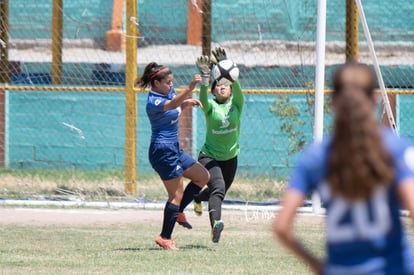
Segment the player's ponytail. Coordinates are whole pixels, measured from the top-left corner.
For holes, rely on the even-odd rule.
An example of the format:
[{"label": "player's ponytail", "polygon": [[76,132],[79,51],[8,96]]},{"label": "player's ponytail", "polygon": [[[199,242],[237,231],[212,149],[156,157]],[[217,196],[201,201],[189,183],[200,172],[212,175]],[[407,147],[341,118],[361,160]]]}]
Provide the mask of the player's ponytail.
[{"label": "player's ponytail", "polygon": [[361,64],[346,64],[336,72],[334,79],[333,105],[335,113],[334,128],[328,163],[327,181],[333,193],[351,201],[368,198],[377,186],[390,184],[394,176],[393,162],[391,156],[383,145],[380,126],[377,121],[374,111],[373,95],[375,79],[368,66]]},{"label": "player's ponytail", "polygon": [[149,85],[153,85],[155,80],[161,81],[160,80],[162,79],[166,76],[172,73],[170,69],[166,66],[160,65],[154,62],[150,62],[145,68],[142,76],[137,78],[134,85],[143,88],[145,88]]}]

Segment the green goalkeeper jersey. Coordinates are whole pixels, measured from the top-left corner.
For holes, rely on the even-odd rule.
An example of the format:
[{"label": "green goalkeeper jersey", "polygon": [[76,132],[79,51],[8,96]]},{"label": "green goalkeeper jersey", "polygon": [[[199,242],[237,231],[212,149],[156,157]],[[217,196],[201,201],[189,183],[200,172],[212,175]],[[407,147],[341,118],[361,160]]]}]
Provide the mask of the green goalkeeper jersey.
[{"label": "green goalkeeper jersey", "polygon": [[244,98],[239,81],[236,81],[231,85],[232,89],[232,94],[230,100],[226,103],[219,103],[214,99],[208,99],[208,85],[202,85],[200,89],[200,100],[203,105],[203,111],[205,115],[206,123],[206,135],[205,142],[201,150],[202,153],[217,160],[221,161],[228,160],[237,156],[240,151],[239,147],[240,125],[242,111],[244,102]]}]

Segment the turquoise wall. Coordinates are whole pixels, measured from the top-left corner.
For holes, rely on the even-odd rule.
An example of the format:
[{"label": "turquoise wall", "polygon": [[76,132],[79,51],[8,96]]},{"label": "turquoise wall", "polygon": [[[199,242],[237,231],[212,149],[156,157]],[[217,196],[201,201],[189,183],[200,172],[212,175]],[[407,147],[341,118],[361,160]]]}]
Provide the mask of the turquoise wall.
[{"label": "turquoise wall", "polygon": [[[125,99],[123,93],[114,93],[32,92],[7,92],[7,141],[8,163],[10,167],[27,169],[32,168],[63,168],[98,169],[119,169],[123,167],[125,155],[124,149],[125,127],[124,115],[125,111]],[[280,121],[269,109],[274,100],[278,99],[276,95],[246,95],[246,103],[242,120],[241,151],[239,162],[241,174],[249,176],[268,174],[269,176],[280,177],[286,176],[289,170],[285,163],[291,161],[292,157],[286,154],[287,135],[279,131]],[[153,173],[148,161],[147,155],[150,138],[150,126],[145,111],[147,93],[138,93],[137,164],[139,173]],[[205,135],[204,115],[198,108],[194,112],[196,122],[194,126],[196,154],[203,143]],[[304,109],[305,100],[303,96],[292,96],[292,103]],[[304,113],[300,119],[309,122],[309,114]],[[306,125],[303,129],[306,133],[311,133],[310,125]]]},{"label": "turquoise wall", "polygon": [[[51,167],[72,167],[84,169],[110,169],[123,167],[125,154],[124,149],[125,127],[125,98],[123,93],[91,92],[17,92],[9,91],[7,98],[7,142],[8,162],[11,167],[18,168]],[[262,94],[260,95],[247,95],[242,124],[240,164],[240,173],[248,176],[265,174],[274,177],[283,177],[288,175],[295,156],[287,156],[287,134],[280,131],[281,122],[277,116],[268,110],[278,96]],[[242,68],[240,80],[244,88],[272,88],[272,77],[279,74],[281,87],[294,88],[295,82],[290,82],[303,69],[303,81],[308,82],[314,78],[314,69],[310,67],[298,68],[294,67],[284,68]],[[137,168],[140,173],[153,173],[148,161],[147,154],[150,137],[150,126],[145,112],[146,94],[138,93]],[[400,132],[414,140],[413,124],[414,117],[409,115],[414,101],[413,96],[399,96],[398,109]],[[413,85],[412,79],[391,77],[401,75],[395,72],[396,69],[404,69],[404,75],[413,75],[412,68],[406,67],[383,67],[384,78],[393,82],[386,85]],[[196,117],[194,126],[195,152],[199,150],[203,143],[205,134],[204,117],[200,110],[194,110]],[[195,72],[194,66],[172,66],[176,87],[181,87],[188,83],[188,75]],[[115,74],[103,71],[99,73],[92,66],[89,85],[103,84],[100,82],[120,78],[119,85],[123,82],[123,73]],[[299,119],[307,123],[302,129],[308,140],[311,140],[313,114],[303,111]],[[306,99],[304,95],[290,95],[291,102],[301,110],[307,110]],[[30,81],[35,82],[50,81],[49,74],[30,75]],[[15,81],[24,84],[28,77],[21,79],[22,75],[15,75]],[[334,67],[326,67],[326,79],[329,80]],[[69,73],[73,67],[67,63],[65,68]],[[82,135],[76,130],[71,125],[82,131]]]},{"label": "turquoise wall", "polygon": [[140,26],[139,27],[140,35],[145,38],[138,43],[145,45],[149,43],[154,44],[185,44],[187,35],[187,0],[162,1],[158,0],[138,0],[138,13]]},{"label": "turquoise wall", "polygon": [[[243,0],[234,1],[220,0],[213,0],[212,5],[212,41],[217,42],[228,40],[245,40],[270,39],[314,41],[315,37],[317,6],[317,0],[263,0],[259,1]],[[139,31],[145,39],[140,41],[143,45],[150,44],[185,43],[187,28],[187,0],[166,1],[162,0],[138,0]],[[414,20],[410,20],[414,10],[414,2],[408,1],[364,0],[363,5],[373,39],[377,41],[404,41],[411,42],[414,38]],[[64,0],[64,22],[63,34],[66,39],[93,39],[97,41],[104,41],[106,33],[111,28],[112,6],[112,0]],[[10,16],[10,37],[18,39],[50,38],[51,28],[51,0],[14,0],[9,2]],[[345,0],[327,1],[327,39],[344,41],[345,15]]]},{"label": "turquoise wall", "polygon": [[[214,40],[218,42],[228,40],[246,40],[259,39],[258,25],[260,25],[262,39],[275,39],[295,41],[315,41],[316,36],[317,10],[317,0],[272,0],[252,1],[248,0],[228,1],[213,1],[212,16]],[[397,40],[410,42],[414,40],[414,20],[409,20],[414,12],[414,2],[408,1],[364,0],[363,6],[373,40],[377,42],[381,41],[390,42]],[[345,27],[345,0],[327,1],[326,35],[327,41],[345,41],[344,31]]]},{"label": "turquoise wall", "polygon": [[[118,169],[124,167],[125,121],[125,94],[120,92],[109,93],[105,92],[80,93],[66,92],[7,92],[7,142],[8,162],[10,167],[17,168],[66,168],[70,167],[85,169]],[[147,158],[147,151],[150,134],[150,125],[145,113],[146,94],[138,94],[138,116],[139,120],[137,134],[137,164],[140,172],[151,172]]]},{"label": "turquoise wall", "polygon": [[[20,92],[9,91],[7,95],[7,160],[10,166],[15,168],[52,167],[72,167],[86,169],[104,169],[121,168],[124,164],[125,112],[124,93]],[[315,41],[317,0],[263,0],[259,1],[241,0],[236,1],[214,0],[212,8],[212,41],[217,42],[228,40],[267,40],[276,39],[292,41]],[[288,141],[286,135],[280,132],[280,120],[268,110],[277,95],[246,95],[246,104],[244,112],[241,137],[240,172],[250,176],[267,174],[274,177],[285,177],[295,156],[287,156],[286,145]],[[160,0],[138,0],[139,34],[145,38],[139,42],[141,46],[155,44],[182,44],[186,42],[187,20],[187,0],[166,1]],[[364,0],[364,6],[373,39],[377,42],[404,42],[411,43],[414,39],[414,20],[408,20],[414,12],[414,3],[407,1]],[[64,0],[64,39],[90,39],[103,44],[106,33],[111,27],[112,0]],[[13,0],[9,2],[10,12],[10,38],[31,40],[50,38],[51,28],[51,0]],[[314,80],[314,70],[313,66],[261,67],[248,68],[240,66],[242,86],[246,88],[297,88],[299,78],[306,85]],[[118,72],[109,70],[110,64],[75,64],[65,63],[63,67],[63,85],[124,85],[123,65]],[[146,94],[138,94],[137,164],[139,173],[153,173],[146,156],[150,137],[150,127],[145,112]],[[344,41],[345,15],[345,0],[328,1],[327,26],[327,40]],[[24,62],[24,73],[13,75],[13,84],[50,84],[50,63],[36,63]],[[381,67],[387,87],[414,88],[412,66]],[[399,122],[401,133],[414,139],[413,120],[409,114],[414,100],[411,96],[399,96]],[[193,65],[171,66],[174,73],[176,87],[186,85],[190,76],[196,72]],[[200,110],[196,110],[195,128],[196,152],[201,148],[205,133],[204,119]],[[312,114],[302,113],[300,119],[307,122],[303,129],[307,138],[311,140],[312,126],[308,124],[313,120]],[[304,96],[292,96],[291,100],[301,109],[305,109],[306,105]],[[78,67],[82,65],[83,79],[73,78],[74,72],[78,72]],[[326,67],[326,79],[330,77],[333,67]]]},{"label": "turquoise wall", "polygon": [[[138,0],[138,15],[140,23],[140,28],[141,36],[144,36],[146,40],[159,44],[174,43],[186,43],[187,21],[187,0],[161,1]],[[112,10],[113,0],[71,0],[69,1],[63,0],[63,37],[66,39],[90,39],[94,40],[103,47],[107,31],[111,30]],[[52,11],[51,0],[14,0],[9,2],[10,39],[50,39],[52,30]]]},{"label": "turquoise wall", "polygon": [[[63,0],[63,35],[65,39],[92,39],[102,41],[105,39],[106,31],[111,30],[112,6],[112,0],[71,0],[69,1]],[[52,27],[52,11],[51,0],[11,0],[9,4],[10,38],[19,39],[45,39],[51,37]]]},{"label": "turquoise wall", "polygon": [[[124,118],[125,106],[124,93],[115,93],[31,92],[7,92],[7,141],[8,163],[10,167],[23,169],[38,168],[116,169],[122,169],[124,165],[125,122]],[[240,141],[241,151],[239,158],[239,176],[269,176],[282,179],[288,175],[296,157],[287,153],[289,140],[286,133],[280,130],[281,120],[268,109],[279,96],[260,94],[256,95],[246,94]],[[137,166],[138,172],[142,174],[154,173],[148,161],[147,153],[151,135],[149,122],[145,112],[146,93],[138,93]],[[290,103],[302,110],[299,119],[306,124],[298,130],[303,131],[307,141],[312,140],[312,127],[313,115],[309,110],[305,95],[290,95]],[[205,135],[204,115],[200,109],[194,109],[195,121],[193,132],[195,143],[195,158],[203,143]],[[414,122],[414,118],[405,117],[399,121],[400,132],[414,140],[414,132],[411,126]],[[408,113],[414,101],[413,96],[400,96],[399,110]],[[325,114],[325,127],[330,126],[330,116]]]}]

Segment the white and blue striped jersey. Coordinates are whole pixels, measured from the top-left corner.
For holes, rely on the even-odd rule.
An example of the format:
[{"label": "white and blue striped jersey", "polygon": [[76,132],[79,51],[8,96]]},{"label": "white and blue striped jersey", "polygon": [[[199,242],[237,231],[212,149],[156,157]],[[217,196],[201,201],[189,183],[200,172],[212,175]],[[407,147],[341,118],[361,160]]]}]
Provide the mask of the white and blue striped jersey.
[{"label": "white and blue striped jersey", "polygon": [[314,143],[304,150],[298,160],[297,165],[291,177],[288,188],[298,191],[305,195],[309,194],[314,191],[318,191],[323,205],[326,209],[326,242],[327,256],[325,268],[325,274],[414,274],[414,258],[399,216],[400,204],[397,194],[397,186],[405,179],[414,177],[414,148],[405,140],[398,137],[388,129],[383,129],[383,142],[394,159],[396,173],[394,183],[386,187],[379,187],[368,200],[349,202],[340,197],[332,195],[326,181],[328,156],[331,139],[327,138],[321,143]]},{"label": "white and blue striped jersey", "polygon": [[152,91],[149,92],[146,106],[146,110],[152,129],[151,142],[155,142],[159,143],[166,142],[171,143],[178,142],[178,122],[181,111],[181,107],[180,106],[175,109],[166,111],[163,110],[166,101],[171,100],[175,97],[175,91],[173,87],[172,87],[168,95],[165,95]]}]

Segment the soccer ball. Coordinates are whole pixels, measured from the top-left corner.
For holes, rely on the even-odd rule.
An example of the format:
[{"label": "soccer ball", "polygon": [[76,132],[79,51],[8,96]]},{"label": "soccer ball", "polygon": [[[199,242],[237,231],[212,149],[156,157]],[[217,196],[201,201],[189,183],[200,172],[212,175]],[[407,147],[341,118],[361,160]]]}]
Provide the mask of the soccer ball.
[{"label": "soccer ball", "polygon": [[217,84],[222,85],[229,85],[233,82],[237,80],[239,76],[239,69],[235,63],[228,59],[225,59],[216,64],[213,69],[213,77],[217,82]]}]

